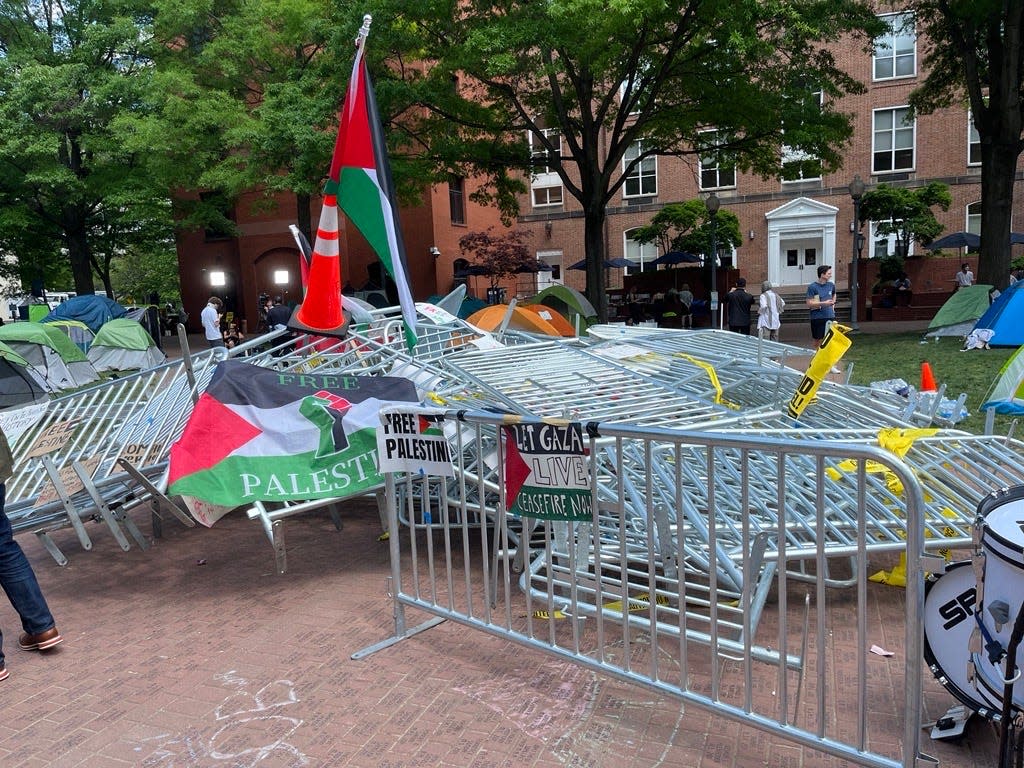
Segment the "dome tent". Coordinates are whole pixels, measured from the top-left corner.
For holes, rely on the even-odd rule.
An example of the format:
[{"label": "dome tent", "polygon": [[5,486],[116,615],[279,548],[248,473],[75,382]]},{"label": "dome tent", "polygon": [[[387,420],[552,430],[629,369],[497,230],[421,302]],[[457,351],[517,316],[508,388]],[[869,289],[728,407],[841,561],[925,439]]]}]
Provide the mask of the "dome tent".
[{"label": "dome tent", "polygon": [[117,302],[104,296],[94,295],[77,296],[64,301],[43,318],[41,322],[48,322],[52,320],[77,320],[87,325],[92,332],[96,333],[102,325],[111,319],[122,317],[126,315],[127,310]]},{"label": "dome tent", "polygon": [[133,370],[144,370],[160,365],[166,361],[166,356],[157,346],[152,337],[139,322],[125,317],[108,321],[100,328],[89,350],[88,357],[97,372]]},{"label": "dome tent", "polygon": [[18,322],[0,327],[0,340],[22,357],[43,379],[51,392],[80,387],[95,381],[99,378],[86,356],[62,331],[52,325],[32,322]]}]

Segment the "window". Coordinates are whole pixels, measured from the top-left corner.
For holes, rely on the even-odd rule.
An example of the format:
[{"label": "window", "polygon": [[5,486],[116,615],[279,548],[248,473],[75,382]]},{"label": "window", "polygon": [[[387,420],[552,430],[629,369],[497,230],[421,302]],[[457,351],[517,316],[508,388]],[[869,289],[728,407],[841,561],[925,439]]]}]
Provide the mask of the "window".
[{"label": "window", "polygon": [[534,177],[554,173],[560,159],[561,149],[560,132],[556,129],[542,129],[540,132],[543,136],[553,147],[549,150],[541,138],[532,132],[528,134],[531,158],[534,162],[532,168]]},{"label": "window", "polygon": [[981,153],[981,145],[980,136],[974,124],[972,115],[968,112],[968,165],[980,165],[982,160]]},{"label": "window", "polygon": [[915,164],[915,121],[908,121],[909,110],[905,107],[875,110],[873,114],[873,145],[872,152],[873,162],[872,169],[874,173],[886,173],[913,169]]},{"label": "window", "polygon": [[705,148],[700,151],[700,189],[705,190],[736,187],[735,162],[729,151],[720,147],[721,135],[716,131],[707,131],[702,134],[701,141]]},{"label": "window", "polygon": [[466,221],[465,210],[465,178],[458,176],[450,176],[449,181],[450,223],[457,225],[465,225]]},{"label": "window", "polygon": [[966,214],[967,226],[966,231],[980,236],[981,232],[982,205],[980,200],[970,204],[966,208]]},{"label": "window", "polygon": [[[780,176],[782,182],[796,182],[814,180],[820,180],[822,176],[822,165],[821,160],[808,152],[783,144],[781,163],[782,168]],[[823,92],[819,89],[808,92],[804,107],[809,110],[814,109],[820,112],[823,101]]]},{"label": "window", "polygon": [[632,143],[626,150],[623,160],[623,170],[626,174],[623,193],[624,197],[652,196],[657,194],[657,157],[652,155],[644,158],[627,170],[634,161],[645,152],[644,142],[640,140]]},{"label": "window", "polygon": [[561,206],[563,202],[563,194],[562,181],[555,170],[560,162],[561,148],[560,132],[556,129],[543,129],[540,133],[552,146],[550,150],[545,146],[540,136],[532,132],[528,133],[531,157],[535,162],[531,179],[531,200],[533,207]]},{"label": "window", "polygon": [[639,270],[626,268],[624,275],[656,269],[651,263],[658,258],[657,247],[656,243],[651,243],[641,244],[631,238],[632,231],[626,231],[624,234],[624,250],[625,258],[629,259],[642,265]]},{"label": "window", "polygon": [[[900,242],[897,233],[884,234],[878,231],[881,226],[892,226],[893,219],[882,221],[870,222],[870,230],[871,258],[879,258],[889,255],[901,255],[905,257],[913,255],[913,242],[908,244]],[[901,254],[897,252],[902,250],[906,252]]]},{"label": "window", "polygon": [[875,81],[914,76],[916,72],[916,38],[913,14],[907,13],[885,15],[880,17],[888,26],[888,31],[874,40],[873,76]]}]

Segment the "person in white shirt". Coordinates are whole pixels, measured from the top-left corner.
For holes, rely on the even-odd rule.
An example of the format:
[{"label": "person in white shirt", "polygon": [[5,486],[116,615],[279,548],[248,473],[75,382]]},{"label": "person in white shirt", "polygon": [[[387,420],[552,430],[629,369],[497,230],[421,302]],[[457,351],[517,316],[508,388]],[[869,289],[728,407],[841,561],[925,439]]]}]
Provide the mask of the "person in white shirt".
[{"label": "person in white shirt", "polygon": [[778,341],[781,324],[781,314],[785,306],[785,301],[774,290],[769,281],[763,281],[759,300],[757,328],[759,337],[763,339],[767,336],[772,341]]},{"label": "person in white shirt", "polygon": [[225,346],[224,339],[220,327],[220,312],[223,306],[222,301],[217,297],[210,297],[206,306],[201,313],[201,320],[207,342],[210,348]]},{"label": "person in white shirt", "polygon": [[974,275],[967,263],[963,263],[960,270],[955,275],[954,279],[956,290],[962,287],[968,287],[974,284]]}]

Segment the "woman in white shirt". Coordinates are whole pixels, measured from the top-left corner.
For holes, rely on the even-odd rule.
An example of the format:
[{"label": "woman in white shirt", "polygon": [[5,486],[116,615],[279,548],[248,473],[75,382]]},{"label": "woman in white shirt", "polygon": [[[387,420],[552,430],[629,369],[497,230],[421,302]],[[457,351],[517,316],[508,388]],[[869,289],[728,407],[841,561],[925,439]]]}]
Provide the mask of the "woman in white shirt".
[{"label": "woman in white shirt", "polygon": [[781,322],[781,315],[785,306],[785,302],[773,289],[770,281],[763,281],[759,302],[757,327],[759,337],[763,339],[767,336],[772,341],[778,341]]}]

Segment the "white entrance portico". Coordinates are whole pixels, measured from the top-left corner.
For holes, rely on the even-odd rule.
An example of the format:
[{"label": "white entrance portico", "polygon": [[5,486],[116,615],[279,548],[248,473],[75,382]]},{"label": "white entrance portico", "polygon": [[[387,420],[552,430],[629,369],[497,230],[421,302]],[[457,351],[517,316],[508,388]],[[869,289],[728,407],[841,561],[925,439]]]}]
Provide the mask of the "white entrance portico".
[{"label": "white entrance portico", "polygon": [[767,256],[768,278],[774,286],[805,286],[817,278],[816,269],[818,265],[827,264],[833,266],[834,276],[842,273],[835,265],[836,243],[836,218],[839,208],[805,197],[800,197],[770,211],[765,214],[768,227],[768,251]]}]

